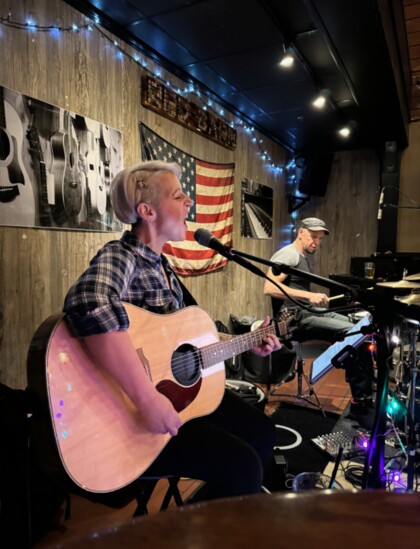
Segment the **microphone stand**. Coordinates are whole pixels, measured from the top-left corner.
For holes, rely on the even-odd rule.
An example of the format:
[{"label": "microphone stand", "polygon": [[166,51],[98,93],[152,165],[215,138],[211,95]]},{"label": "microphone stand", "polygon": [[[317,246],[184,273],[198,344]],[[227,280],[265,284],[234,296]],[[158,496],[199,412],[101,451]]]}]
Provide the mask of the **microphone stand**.
[{"label": "microphone stand", "polygon": [[251,265],[254,273],[256,268],[261,274],[262,272],[243,258],[251,259],[272,268],[274,274],[295,274],[302,278],[329,288],[338,289],[350,300],[357,300],[366,308],[372,311],[376,331],[377,349],[377,393],[374,424],[372,430],[370,446],[365,463],[362,484],[362,488],[371,488],[386,489],[386,476],[384,472],[384,464],[386,425],[386,411],[388,402],[389,382],[389,371],[388,362],[392,354],[392,344],[391,339],[396,321],[396,317],[408,318],[420,324],[420,307],[402,303],[374,291],[358,289],[282,264],[275,263],[232,248],[226,248],[224,256],[241,264],[247,268]]}]

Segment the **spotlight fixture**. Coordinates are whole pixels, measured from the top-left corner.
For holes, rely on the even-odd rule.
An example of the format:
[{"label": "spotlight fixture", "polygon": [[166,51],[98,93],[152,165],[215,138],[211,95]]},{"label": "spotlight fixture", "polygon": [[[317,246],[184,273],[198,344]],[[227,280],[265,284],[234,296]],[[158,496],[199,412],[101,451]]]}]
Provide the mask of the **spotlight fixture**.
[{"label": "spotlight fixture", "polygon": [[279,65],[283,67],[284,68],[289,68],[293,66],[294,62],[294,58],[291,52],[290,48],[286,48],[285,44],[283,44],[283,55],[279,63]]},{"label": "spotlight fixture", "polygon": [[319,93],[317,97],[312,101],[312,105],[316,108],[318,109],[322,109],[326,106],[327,100],[331,93],[329,89],[322,89]]},{"label": "spotlight fixture", "polygon": [[340,136],[344,138],[348,138],[350,136],[351,132],[351,131],[350,127],[346,126],[343,126],[338,132]]},{"label": "spotlight fixture", "polygon": [[318,95],[312,103],[313,106],[318,109],[322,109],[325,107],[326,101],[326,97],[323,95]]}]

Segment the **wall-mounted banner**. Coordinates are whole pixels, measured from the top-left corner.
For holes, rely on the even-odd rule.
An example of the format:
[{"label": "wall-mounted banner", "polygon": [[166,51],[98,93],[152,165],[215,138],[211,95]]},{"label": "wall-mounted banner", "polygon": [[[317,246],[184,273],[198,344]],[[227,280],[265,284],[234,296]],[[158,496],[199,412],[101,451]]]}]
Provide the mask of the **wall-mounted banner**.
[{"label": "wall-mounted banner", "polygon": [[190,209],[189,216],[187,220],[188,228],[185,241],[166,244],[163,250],[177,273],[184,276],[208,273],[224,266],[228,261],[216,252],[200,245],[194,240],[194,233],[196,229],[203,228],[208,230],[226,245],[232,246],[233,216],[234,164],[218,164],[202,161],[191,156],[164,140],[144,125],[140,123],[140,130],[142,153],[143,160],[161,160],[178,163],[182,169],[181,182],[184,191],[194,200],[194,204]]},{"label": "wall-mounted banner", "polygon": [[109,188],[113,176],[123,167],[122,156],[122,133],[98,122],[0,86],[0,225],[99,231],[122,231],[122,225],[116,218],[110,203]]},{"label": "wall-mounted banner", "polygon": [[191,101],[176,93],[164,84],[150,76],[144,75],[142,78],[142,88],[141,97],[142,105],[167,118],[190,129],[191,130],[221,145],[230,150],[235,150],[236,146],[236,130],[230,126],[227,122],[205,109],[200,107]]},{"label": "wall-mounted banner", "polygon": [[241,181],[241,236],[249,238],[268,239],[272,237],[273,223],[273,191],[270,187],[245,178]]}]

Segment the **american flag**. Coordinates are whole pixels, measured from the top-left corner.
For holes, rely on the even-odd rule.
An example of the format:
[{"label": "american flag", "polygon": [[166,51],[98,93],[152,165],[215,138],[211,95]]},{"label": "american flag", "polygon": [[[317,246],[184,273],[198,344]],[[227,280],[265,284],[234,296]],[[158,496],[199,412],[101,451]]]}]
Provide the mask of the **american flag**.
[{"label": "american flag", "polygon": [[194,239],[194,233],[196,229],[203,228],[208,230],[225,245],[232,246],[233,218],[234,164],[218,164],[206,162],[193,157],[164,140],[143,124],[140,124],[140,130],[142,153],[143,160],[160,160],[178,163],[182,169],[181,182],[184,192],[194,200],[194,204],[191,208],[187,219],[188,227],[186,241],[167,243],[163,250],[177,274],[187,276],[208,273],[224,266],[228,261],[216,252],[200,245]]}]

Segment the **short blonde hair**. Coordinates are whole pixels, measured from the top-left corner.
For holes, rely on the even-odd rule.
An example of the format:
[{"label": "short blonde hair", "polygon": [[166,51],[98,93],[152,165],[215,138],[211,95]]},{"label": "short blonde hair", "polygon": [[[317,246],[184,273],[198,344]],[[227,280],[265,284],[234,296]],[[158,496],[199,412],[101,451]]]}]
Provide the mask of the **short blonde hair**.
[{"label": "short blonde hair", "polygon": [[136,224],[139,220],[139,216],[137,212],[137,207],[140,202],[157,205],[160,188],[157,181],[150,181],[153,176],[162,171],[170,172],[179,178],[181,174],[181,167],[176,163],[169,163],[162,161],[153,160],[143,162],[139,164],[122,170],[116,175],[111,184],[110,193],[112,206],[117,217],[120,221],[126,224]]}]

